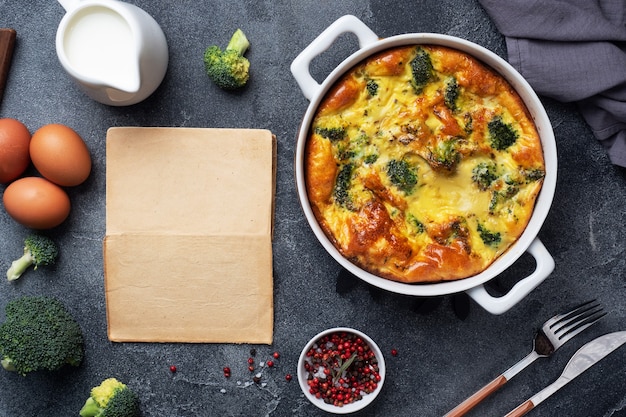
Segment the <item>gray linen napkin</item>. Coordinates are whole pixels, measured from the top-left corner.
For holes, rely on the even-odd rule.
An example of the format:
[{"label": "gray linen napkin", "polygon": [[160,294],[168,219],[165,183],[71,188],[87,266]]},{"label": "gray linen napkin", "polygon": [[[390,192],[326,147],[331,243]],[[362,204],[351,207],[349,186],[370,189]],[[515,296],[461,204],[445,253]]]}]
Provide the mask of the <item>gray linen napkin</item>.
[{"label": "gray linen napkin", "polygon": [[479,0],[501,33],[505,36],[509,61],[527,80],[538,94],[564,102],[576,103],[583,117],[591,128],[595,136],[607,150],[612,163],[626,168],[626,0]]}]

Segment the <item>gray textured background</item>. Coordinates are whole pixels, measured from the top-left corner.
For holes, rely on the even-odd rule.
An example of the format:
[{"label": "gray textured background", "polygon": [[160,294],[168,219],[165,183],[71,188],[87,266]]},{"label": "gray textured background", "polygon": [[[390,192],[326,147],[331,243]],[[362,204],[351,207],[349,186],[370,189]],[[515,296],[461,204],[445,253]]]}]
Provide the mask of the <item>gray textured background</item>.
[{"label": "gray textured background", "polygon": [[[74,128],[86,141],[93,157],[93,172],[86,183],[69,191],[74,208],[69,219],[53,233],[63,252],[55,268],[31,270],[16,284],[0,280],[0,312],[9,300],[28,294],[49,294],[62,299],[76,315],[86,335],[86,359],[82,366],[52,375],[35,374],[25,378],[0,371],[0,417],[53,417],[77,415],[92,386],[112,375],[127,383],[140,395],[144,416],[314,416],[323,415],[303,397],[295,377],[297,356],[308,339],[327,327],[350,326],[363,330],[376,340],[386,355],[388,378],[382,394],[362,416],[440,416],[530,351],[533,333],[549,316],[586,299],[597,297],[611,312],[600,324],[552,356],[534,364],[474,411],[473,416],[500,416],[558,377],[572,352],[594,336],[626,328],[625,170],[613,167],[574,107],[543,99],[554,128],[559,154],[558,184],[553,206],[539,236],[557,263],[554,273],[526,299],[502,316],[491,315],[472,302],[464,320],[454,313],[452,296],[427,301],[373,290],[359,281],[336,290],[339,267],[316,241],[298,204],[293,175],[293,159],[297,128],[308,104],[290,73],[289,64],[321,31],[343,14],[355,14],[382,37],[411,32],[434,32],[458,36],[478,43],[505,57],[504,41],[477,2],[460,0],[424,1],[245,1],[130,1],[149,12],[161,24],[170,45],[170,66],[163,84],[147,101],[131,107],[113,108],[95,103],[78,91],[60,67],[54,48],[55,30],[65,11],[56,2],[39,0],[29,2],[0,0],[0,27],[14,27],[19,35],[0,116],[20,118],[33,132],[46,123],[64,123]],[[166,126],[263,128],[272,130],[279,140],[274,251],[275,289],[275,338],[272,346],[257,346],[257,361],[268,357],[275,350],[283,354],[274,368],[263,372],[264,387],[246,385],[251,379],[246,362],[251,345],[110,343],[107,339],[103,279],[102,242],[105,230],[105,132],[111,126]],[[531,416],[626,416],[626,350],[622,348],[531,412]],[[207,44],[225,43],[235,27],[242,27],[251,41],[252,76],[248,87],[238,94],[219,91],[203,74],[202,53]],[[0,210],[0,264],[4,269],[20,252],[26,231]],[[312,72],[320,81],[355,48],[355,39],[345,35],[312,64]],[[507,289],[533,265],[524,257],[496,282]],[[230,365],[233,375],[225,380],[221,367]],[[286,372],[295,375],[291,383],[283,379]],[[169,364],[177,365],[178,373],[170,374]],[[391,348],[399,351],[397,358],[390,355]]]}]

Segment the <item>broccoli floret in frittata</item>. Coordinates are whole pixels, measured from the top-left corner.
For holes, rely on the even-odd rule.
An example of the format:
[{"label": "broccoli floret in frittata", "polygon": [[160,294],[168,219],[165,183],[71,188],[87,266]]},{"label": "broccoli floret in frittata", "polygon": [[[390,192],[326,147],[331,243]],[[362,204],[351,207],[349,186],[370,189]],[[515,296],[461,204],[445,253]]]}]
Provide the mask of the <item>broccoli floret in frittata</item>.
[{"label": "broccoli floret in frittata", "polygon": [[378,92],[379,85],[375,80],[369,79],[366,84],[366,89],[370,97],[371,96],[376,96]]},{"label": "broccoli floret in frittata", "polygon": [[425,232],[426,228],[424,224],[413,215],[414,214],[409,213],[406,218],[406,220],[412,231],[416,234],[420,234],[424,232]]},{"label": "broccoli floret in frittata", "polygon": [[496,165],[492,162],[480,162],[474,167],[472,171],[472,175],[471,180],[477,185],[480,190],[487,190],[490,186],[498,177],[496,170]]},{"label": "broccoli floret in frittata", "polygon": [[354,169],[354,164],[350,163],[346,163],[340,168],[336,179],[333,191],[333,198],[338,205],[350,210],[352,209],[352,200],[349,192],[351,185]]},{"label": "broccoli floret in frittata", "polygon": [[386,166],[386,172],[388,177],[392,184],[400,190],[407,194],[412,192],[418,181],[417,172],[417,168],[414,167],[405,160],[394,160],[389,161]]},{"label": "broccoli floret in frittata", "polygon": [[477,226],[477,230],[481,238],[485,245],[494,247],[499,245],[501,241],[501,234],[498,232],[494,232],[487,230],[480,222]]},{"label": "broccoli floret in frittata", "polygon": [[345,128],[341,127],[316,127],[314,131],[317,134],[333,142],[342,140],[347,137],[347,133]]},{"label": "broccoli floret in frittata", "polygon": [[460,95],[460,90],[457,81],[455,77],[449,77],[445,82],[444,99],[444,103],[450,110],[455,111],[458,109],[457,102]]},{"label": "broccoli floret in frittata", "polygon": [[416,56],[411,60],[410,65],[412,73],[412,78],[411,83],[417,94],[421,93],[426,85],[436,77],[430,55],[425,49],[418,47],[416,51]]},{"label": "broccoli floret in frittata", "polygon": [[545,176],[545,171],[542,169],[534,168],[530,168],[528,169],[523,169],[521,173],[524,178],[526,183],[529,183],[542,180]]},{"label": "broccoli floret in frittata", "polygon": [[491,147],[499,151],[505,150],[514,144],[518,138],[518,134],[511,124],[504,122],[501,117],[494,117],[488,124],[488,130]]},{"label": "broccoli floret in frittata", "polygon": [[458,139],[452,138],[441,141],[432,149],[430,149],[429,161],[429,165],[435,169],[443,169],[449,171],[453,171],[462,158],[458,148]]}]

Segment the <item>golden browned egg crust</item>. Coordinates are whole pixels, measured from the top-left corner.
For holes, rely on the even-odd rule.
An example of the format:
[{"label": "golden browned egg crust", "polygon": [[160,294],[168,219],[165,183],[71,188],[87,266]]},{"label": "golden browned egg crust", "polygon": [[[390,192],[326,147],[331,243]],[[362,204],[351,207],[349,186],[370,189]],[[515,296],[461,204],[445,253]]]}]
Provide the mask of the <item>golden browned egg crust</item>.
[{"label": "golden browned egg crust", "polygon": [[326,234],[342,255],[366,271],[391,280],[409,283],[420,283],[462,279],[480,273],[517,240],[529,221],[545,174],[544,159],[538,132],[523,102],[508,82],[488,67],[462,52],[440,46],[416,45],[386,50],[357,65],[335,84],[322,101],[312,122],[305,150],[305,178],[308,197],[317,220]]}]

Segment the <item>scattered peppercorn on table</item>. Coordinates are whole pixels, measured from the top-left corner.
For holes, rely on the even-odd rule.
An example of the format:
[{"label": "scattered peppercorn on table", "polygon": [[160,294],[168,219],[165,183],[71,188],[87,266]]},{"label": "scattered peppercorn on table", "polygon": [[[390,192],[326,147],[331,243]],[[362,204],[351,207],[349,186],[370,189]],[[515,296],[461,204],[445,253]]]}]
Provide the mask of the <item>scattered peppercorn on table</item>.
[{"label": "scattered peppercorn on table", "polygon": [[[88,179],[79,185],[63,187],[71,203],[70,215],[58,226],[41,232],[58,245],[57,263],[28,269],[18,280],[0,282],[0,323],[5,320],[4,306],[22,296],[51,296],[63,302],[84,334],[84,357],[80,366],[23,376],[0,369],[0,416],[49,417],[78,416],[92,388],[113,377],[137,394],[143,416],[266,416],[279,417],[327,415],[306,399],[298,383],[298,358],[308,341],[327,328],[348,327],[362,331],[375,341],[385,358],[386,378],[380,394],[358,416],[441,416],[528,352],[534,331],[550,316],[588,298],[597,298],[610,313],[601,322],[547,362],[521,373],[494,397],[478,406],[475,415],[503,415],[557,378],[572,353],[586,341],[621,327],[626,320],[624,289],[624,218],[626,174],[613,166],[574,107],[543,99],[558,144],[559,172],[553,206],[538,236],[556,260],[556,269],[549,278],[520,303],[503,315],[491,315],[461,294],[434,298],[407,297],[381,291],[345,273],[317,241],[298,202],[294,178],[294,152],[299,125],[309,104],[289,71],[292,60],[339,16],[354,13],[382,38],[403,33],[428,32],[450,34],[476,43],[506,57],[506,42],[477,1],[446,0],[439,2],[320,2],[305,0],[282,2],[188,2],[177,8],[167,2],[128,0],[148,12],[162,27],[169,46],[169,65],[163,82],[151,96],[136,105],[122,107],[106,106],[88,98],[64,71],[55,54],[55,32],[66,10],[57,2],[35,0],[25,7],[23,2],[0,3],[0,27],[14,29],[17,34],[0,109],[0,117],[18,119],[33,133],[42,126],[59,123],[74,129],[86,143],[92,164]],[[276,136],[275,192],[264,214],[273,211],[273,222],[265,224],[264,245],[255,245],[259,236],[242,232],[235,240],[271,257],[235,259],[232,248],[246,252],[230,240],[230,254],[210,252],[205,245],[184,247],[194,239],[194,229],[178,229],[176,250],[153,254],[156,264],[149,265],[145,249],[164,239],[131,228],[155,213],[148,212],[107,219],[107,186],[151,184],[150,190],[133,186],[132,191],[155,200],[152,210],[189,208],[204,196],[227,212],[232,200],[213,197],[205,177],[193,184],[170,169],[173,163],[213,173],[202,164],[212,163],[196,155],[180,160],[185,148],[163,146],[156,168],[142,169],[150,155],[126,136],[117,152],[125,156],[123,176],[108,184],[107,133],[111,128],[220,129],[264,130]],[[623,374],[626,357],[623,349],[600,363],[533,411],[533,416],[601,416],[623,408],[626,385]],[[245,55],[250,62],[250,76],[244,89],[222,90],[206,75],[202,56],[209,45],[224,45],[239,27],[251,43]],[[0,259],[5,270],[23,254],[24,238],[32,231],[16,222],[4,209],[0,210]],[[348,33],[311,64],[312,75],[320,84],[338,63],[358,49],[358,41]],[[104,242],[111,219],[117,221],[116,238],[134,242],[118,255],[117,268],[134,275],[118,275],[117,286],[106,286]],[[513,266],[486,286],[491,293],[503,293],[534,268],[532,257],[522,256]],[[159,333],[159,340],[110,336],[108,302],[113,300],[125,315],[112,317],[135,332]],[[174,211],[186,225],[200,224],[213,233],[226,223],[224,218],[211,218],[204,209]],[[225,295],[226,278],[202,275],[203,266],[222,262],[238,282]],[[237,331],[211,340],[209,330],[220,322]],[[269,174],[246,165],[235,168],[257,182]],[[251,195],[238,195],[239,209],[259,210]],[[151,278],[161,270],[186,279],[168,287],[162,277]],[[175,340],[190,331],[190,323],[199,323],[200,339]],[[250,282],[261,270],[272,276],[270,286]],[[151,291],[151,309],[136,295],[159,284],[159,291]],[[185,307],[178,310],[159,308],[174,298]],[[241,216],[240,230],[249,231],[251,217]],[[151,242],[139,251],[136,238]],[[32,164],[24,175],[39,176]],[[259,312],[252,310],[261,298],[265,303]],[[184,139],[171,135],[168,144]],[[160,269],[158,262],[172,262]]]}]

